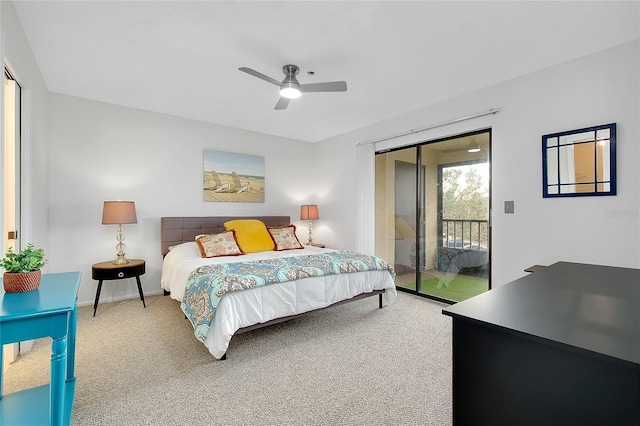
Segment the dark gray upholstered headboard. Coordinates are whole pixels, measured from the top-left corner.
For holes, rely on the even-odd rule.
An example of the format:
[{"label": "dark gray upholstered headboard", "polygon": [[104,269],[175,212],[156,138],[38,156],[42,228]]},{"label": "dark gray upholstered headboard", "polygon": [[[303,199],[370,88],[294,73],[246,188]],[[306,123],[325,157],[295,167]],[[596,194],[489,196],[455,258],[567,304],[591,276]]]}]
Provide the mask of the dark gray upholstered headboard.
[{"label": "dark gray upholstered headboard", "polygon": [[223,232],[225,231],[224,223],[230,220],[239,219],[257,219],[262,221],[268,226],[285,226],[290,224],[290,216],[267,216],[245,217],[212,217],[161,217],[161,252],[163,256],[168,253],[169,247],[186,242],[194,241],[196,236],[200,234],[211,234]]}]

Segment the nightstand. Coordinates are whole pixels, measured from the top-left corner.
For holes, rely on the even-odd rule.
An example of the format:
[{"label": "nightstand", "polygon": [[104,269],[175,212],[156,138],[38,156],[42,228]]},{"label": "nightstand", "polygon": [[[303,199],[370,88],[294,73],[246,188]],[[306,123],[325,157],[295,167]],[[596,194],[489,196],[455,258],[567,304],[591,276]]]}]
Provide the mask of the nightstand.
[{"label": "nightstand", "polygon": [[325,248],[325,244],[315,243],[311,243],[313,244],[309,244],[312,246],[321,248]]},{"label": "nightstand", "polygon": [[129,259],[129,263],[125,264],[115,264],[111,261],[103,262],[92,265],[92,279],[99,280],[94,305],[94,312],[93,316],[95,317],[102,286],[104,280],[116,280],[134,277],[136,278],[140,299],[142,302],[144,307],[146,308],[140,278],[145,272],[145,261],[140,259]]}]

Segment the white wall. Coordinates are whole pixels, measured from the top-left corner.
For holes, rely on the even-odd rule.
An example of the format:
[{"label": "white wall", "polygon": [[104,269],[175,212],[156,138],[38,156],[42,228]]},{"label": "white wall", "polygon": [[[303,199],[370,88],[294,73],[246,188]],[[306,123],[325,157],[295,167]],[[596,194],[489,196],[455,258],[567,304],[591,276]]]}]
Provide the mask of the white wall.
[{"label": "white wall", "polygon": [[[160,252],[160,216],[262,215],[290,215],[293,222],[300,225],[299,238],[304,242],[306,225],[298,220],[300,203],[315,202],[313,185],[318,177],[307,170],[306,162],[311,158],[312,144],[191,120],[56,94],[50,94],[50,232],[51,248],[48,255],[51,271],[80,270],[83,274],[79,297],[79,304],[92,304],[97,283],[91,279],[91,264],[115,258],[116,226],[101,225],[103,200],[135,200],[138,224],[124,225],[127,257],[146,259],[146,273],[142,278],[145,294],[160,293],[160,277],[162,258]],[[265,156],[266,190],[264,203],[226,203],[202,201],[203,149],[211,149]],[[135,280],[110,281],[103,285],[101,302],[136,296]]]},{"label": "white wall", "polygon": [[[5,64],[11,71],[22,88],[22,114],[21,118],[22,146],[22,225],[20,231],[20,239],[23,245],[31,241],[48,252],[48,197],[48,154],[49,150],[47,121],[48,107],[48,91],[46,86],[14,10],[12,3],[5,1],[0,2],[1,15],[2,53]],[[3,110],[0,116],[4,116]],[[3,91],[3,84],[0,93]]]},{"label": "white wall", "polygon": [[[332,230],[318,237],[330,245],[352,247],[354,242],[356,199],[352,183],[357,181],[355,162],[355,144],[469,115],[496,107],[502,109],[499,113],[376,144],[378,150],[489,127],[493,128],[492,171],[493,245],[492,272],[493,285],[498,286],[524,275],[523,269],[534,264],[550,264],[560,260],[628,267],[640,267],[640,192],[639,188],[640,132],[639,41],[630,43],[518,78],[322,142],[323,161],[331,160],[331,169],[342,185],[334,186],[323,201],[330,216],[324,215],[321,222],[331,223]],[[590,126],[617,122],[618,180],[618,196],[542,199],[541,135]],[[509,215],[502,213],[504,200],[515,200],[515,214]]]},{"label": "white wall", "polygon": [[[639,46],[637,41],[503,83],[315,144],[308,144],[215,125],[48,93],[10,3],[1,1],[4,54],[26,90],[30,109],[26,130],[28,167],[26,204],[31,216],[26,218],[24,232],[28,240],[47,249],[48,271],[79,270],[83,272],[79,303],[92,303],[96,284],[90,278],[90,264],[112,258],[115,251],[115,228],[100,224],[102,201],[112,199],[130,199],[136,202],[139,224],[125,226],[128,257],[146,258],[148,267],[142,283],[147,293],[159,291],[161,259],[159,252],[159,217],[167,215],[228,215],[289,214],[300,227],[299,238],[306,239],[306,224],[296,220],[300,203],[312,202],[320,204],[320,220],[314,224],[314,240],[336,248],[355,249],[356,234],[357,181],[355,144],[496,107],[501,108],[501,113],[378,144],[378,148],[435,138],[488,127],[493,128],[493,283],[497,286],[523,275],[522,269],[536,263],[547,264],[560,260],[640,267],[639,179]],[[618,195],[614,197],[591,197],[567,199],[541,199],[541,134],[607,123],[618,122]],[[266,156],[267,192],[265,204],[204,203],[200,194],[202,150],[208,148]],[[104,286],[103,301],[124,297],[135,297],[135,290],[125,281]],[[515,215],[502,214],[504,200],[515,200]]]}]

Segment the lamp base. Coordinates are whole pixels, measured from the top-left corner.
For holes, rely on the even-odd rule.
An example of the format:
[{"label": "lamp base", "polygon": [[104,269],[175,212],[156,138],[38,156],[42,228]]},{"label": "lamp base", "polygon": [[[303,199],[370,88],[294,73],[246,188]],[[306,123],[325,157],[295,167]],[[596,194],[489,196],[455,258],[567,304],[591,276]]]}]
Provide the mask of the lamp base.
[{"label": "lamp base", "polygon": [[118,265],[128,264],[129,262],[129,260],[125,258],[125,254],[123,253],[118,253],[117,256],[118,256],[116,260],[113,261],[113,264]]},{"label": "lamp base", "polygon": [[130,263],[125,257],[125,251],[126,246],[123,241],[125,240],[122,224],[119,224],[116,239],[119,243],[116,245],[117,253],[117,259],[112,263],[116,265],[122,265]]},{"label": "lamp base", "polygon": [[308,240],[307,245],[313,245],[312,232],[312,223],[313,222],[309,221],[308,230]]}]

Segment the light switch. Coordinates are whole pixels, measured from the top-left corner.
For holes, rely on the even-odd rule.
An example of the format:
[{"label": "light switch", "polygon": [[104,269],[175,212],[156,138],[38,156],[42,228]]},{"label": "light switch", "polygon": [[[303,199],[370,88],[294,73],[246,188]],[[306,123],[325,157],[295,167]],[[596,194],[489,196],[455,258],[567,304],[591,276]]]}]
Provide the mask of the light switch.
[{"label": "light switch", "polygon": [[514,214],[514,201],[505,201],[504,204],[504,213],[507,214]]}]

